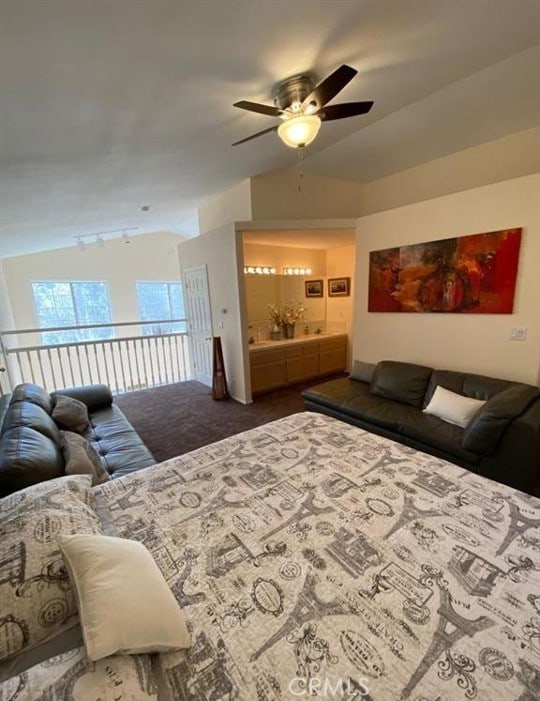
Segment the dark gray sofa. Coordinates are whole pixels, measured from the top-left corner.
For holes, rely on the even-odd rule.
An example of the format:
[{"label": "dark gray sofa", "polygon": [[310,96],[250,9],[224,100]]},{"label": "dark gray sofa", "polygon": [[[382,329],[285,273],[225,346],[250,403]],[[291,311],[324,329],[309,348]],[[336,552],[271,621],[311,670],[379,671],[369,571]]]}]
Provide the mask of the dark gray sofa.
[{"label": "dark gray sofa", "polygon": [[[540,496],[540,391],[538,387],[474,374],[434,369],[425,366],[391,361],[383,361],[376,366],[358,362],[350,377],[328,381],[302,391],[306,409],[320,412],[457,464],[477,473],[526,492]],[[444,421],[437,417],[423,413],[438,385],[458,394],[487,401],[465,428]]]},{"label": "dark gray sofa", "polygon": [[97,451],[105,468],[113,478],[153,465],[156,461],[119,408],[114,405],[110,389],[104,385],[94,385],[61,390],[51,395],[37,385],[26,383],[16,387],[12,393],[3,397],[0,402],[0,498],[35,483],[62,476],[65,470],[60,430],[51,416],[56,394],[68,395],[84,403],[88,407],[89,426],[83,436]]}]

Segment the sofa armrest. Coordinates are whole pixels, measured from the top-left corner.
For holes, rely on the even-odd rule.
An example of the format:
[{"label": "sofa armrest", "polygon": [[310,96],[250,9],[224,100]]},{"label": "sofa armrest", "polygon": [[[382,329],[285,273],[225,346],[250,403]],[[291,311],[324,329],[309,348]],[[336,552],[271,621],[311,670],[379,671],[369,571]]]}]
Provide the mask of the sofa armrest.
[{"label": "sofa armrest", "polygon": [[487,401],[474,416],[465,429],[462,444],[464,448],[470,451],[486,455],[493,455],[500,440],[508,426],[520,416],[534,402],[540,398],[540,392],[538,388],[523,384],[516,384],[496,394]]},{"label": "sofa armrest", "polygon": [[91,411],[112,405],[113,401],[113,397],[110,389],[107,385],[99,384],[94,385],[75,387],[56,391],[51,394],[53,398],[57,395],[62,395],[76,399],[84,403],[90,412]]},{"label": "sofa armrest", "polygon": [[517,489],[533,494],[540,493],[540,399],[529,406],[527,410],[512,422],[505,430],[495,453],[492,457],[485,457],[481,460],[479,472],[491,478],[509,485]]}]

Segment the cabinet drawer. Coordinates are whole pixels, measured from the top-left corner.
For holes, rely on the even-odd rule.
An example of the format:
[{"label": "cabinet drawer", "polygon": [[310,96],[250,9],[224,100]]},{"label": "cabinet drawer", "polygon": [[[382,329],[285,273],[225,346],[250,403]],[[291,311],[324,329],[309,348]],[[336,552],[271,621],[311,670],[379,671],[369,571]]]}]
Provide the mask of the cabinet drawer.
[{"label": "cabinet drawer", "polygon": [[281,348],[282,349],[274,349],[264,350],[250,354],[250,363],[251,367],[254,367],[268,364],[284,362],[287,356],[285,349]]},{"label": "cabinet drawer", "polygon": [[346,349],[346,338],[344,335],[343,337],[320,340],[319,345],[320,352],[337,350]]}]

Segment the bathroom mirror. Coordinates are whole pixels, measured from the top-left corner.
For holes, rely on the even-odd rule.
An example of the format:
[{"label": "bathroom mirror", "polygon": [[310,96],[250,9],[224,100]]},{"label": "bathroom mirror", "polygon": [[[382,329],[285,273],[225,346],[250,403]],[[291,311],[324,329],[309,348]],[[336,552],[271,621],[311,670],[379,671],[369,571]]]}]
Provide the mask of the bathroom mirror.
[{"label": "bathroom mirror", "polygon": [[[271,329],[271,324],[268,313],[268,304],[282,306],[288,302],[299,303],[305,308],[304,319],[297,324],[303,329],[307,326],[311,334],[319,328],[324,330],[326,322],[326,279],[321,276],[313,275],[308,276],[288,275],[268,275],[246,274],[245,279],[248,324],[251,328],[252,334],[258,340],[262,340],[268,336]],[[321,280],[323,296],[306,296],[306,281]],[[312,287],[312,293],[317,289]]]}]

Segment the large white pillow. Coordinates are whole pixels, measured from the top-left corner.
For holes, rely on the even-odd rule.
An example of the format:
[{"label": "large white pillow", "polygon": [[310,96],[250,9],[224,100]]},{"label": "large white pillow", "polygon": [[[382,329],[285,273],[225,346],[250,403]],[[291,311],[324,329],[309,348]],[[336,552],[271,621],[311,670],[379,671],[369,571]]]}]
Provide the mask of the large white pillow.
[{"label": "large white pillow", "polygon": [[99,699],[121,701],[157,701],[157,681],[152,669],[150,656],[144,655],[130,657],[124,656],[110,657],[103,661],[93,662],[86,657],[84,648],[78,648],[51,658],[11,678],[0,684],[0,701],[32,701],[48,699],[62,699],[74,701],[95,701]]},{"label": "large white pillow", "polygon": [[140,542],[108,536],[73,535],[60,538],[59,543],[70,577],[76,588],[81,626],[88,657],[93,661],[113,654],[130,654],[160,652],[190,647],[191,642],[182,611],[149,551]]},{"label": "large white pillow", "polygon": [[92,507],[91,478],[88,474],[58,478],[34,485],[0,499],[0,561],[2,565],[0,576],[0,660],[5,660],[33,648],[78,622],[76,601],[57,542],[58,536],[76,533],[100,533],[100,522]]},{"label": "large white pillow", "polygon": [[465,428],[475,414],[485,403],[485,401],[470,398],[453,392],[441,386],[437,386],[428,405],[422,412],[433,415],[449,423]]}]

